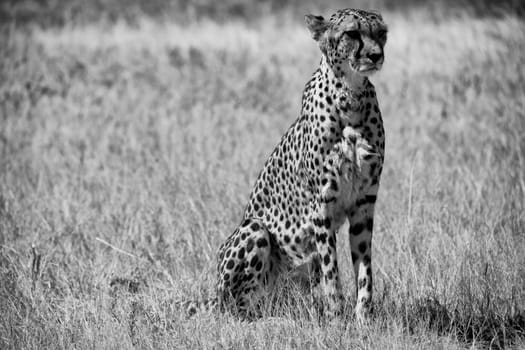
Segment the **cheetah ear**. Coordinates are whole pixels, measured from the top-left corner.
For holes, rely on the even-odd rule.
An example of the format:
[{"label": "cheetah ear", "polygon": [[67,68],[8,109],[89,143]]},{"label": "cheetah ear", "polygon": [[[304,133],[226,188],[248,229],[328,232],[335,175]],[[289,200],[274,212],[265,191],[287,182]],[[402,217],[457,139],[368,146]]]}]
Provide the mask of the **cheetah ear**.
[{"label": "cheetah ear", "polygon": [[314,40],[318,41],[320,38],[324,33],[328,27],[328,24],[322,16],[318,16],[309,14],[311,15],[305,15],[305,20],[307,27],[309,30]]}]

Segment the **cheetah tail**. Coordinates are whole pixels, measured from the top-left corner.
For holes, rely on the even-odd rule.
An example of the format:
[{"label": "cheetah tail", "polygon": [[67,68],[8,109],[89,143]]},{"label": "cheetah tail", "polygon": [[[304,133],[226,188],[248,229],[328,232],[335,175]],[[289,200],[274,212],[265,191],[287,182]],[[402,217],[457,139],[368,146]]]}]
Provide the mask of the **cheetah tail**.
[{"label": "cheetah tail", "polygon": [[187,318],[191,317],[198,312],[206,312],[215,311],[218,305],[218,301],[217,297],[213,297],[215,298],[210,298],[202,300],[181,300],[175,302],[176,306],[182,311],[183,311]]}]

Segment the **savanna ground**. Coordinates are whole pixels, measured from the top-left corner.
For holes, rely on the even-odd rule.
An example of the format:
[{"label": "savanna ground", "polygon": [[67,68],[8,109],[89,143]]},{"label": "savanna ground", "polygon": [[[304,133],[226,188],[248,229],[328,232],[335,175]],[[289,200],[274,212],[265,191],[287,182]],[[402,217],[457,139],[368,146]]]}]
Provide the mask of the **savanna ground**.
[{"label": "savanna ground", "polygon": [[[522,8],[496,9],[488,2],[462,7],[439,4],[391,6],[386,2],[317,5],[311,2],[228,2],[224,4],[152,1],[146,9],[137,2],[109,1],[79,2],[1,2],[0,75],[0,349],[154,348],[297,349],[384,349],[525,348],[525,25]],[[187,320],[174,305],[175,300],[213,295],[216,248],[238,223],[252,185],[267,156],[299,112],[302,88],[319,62],[319,52],[301,21],[307,11],[329,15],[333,9],[360,5],[381,10],[390,28],[384,70],[372,78],[377,90],[387,133],[386,160],[377,208],[373,253],[375,314],[370,325],[358,330],[351,319],[320,320],[308,297],[289,288],[275,292],[262,319],[246,324],[228,315],[201,314]],[[338,241],[345,293],[352,304],[355,300],[347,238],[342,233]]]}]

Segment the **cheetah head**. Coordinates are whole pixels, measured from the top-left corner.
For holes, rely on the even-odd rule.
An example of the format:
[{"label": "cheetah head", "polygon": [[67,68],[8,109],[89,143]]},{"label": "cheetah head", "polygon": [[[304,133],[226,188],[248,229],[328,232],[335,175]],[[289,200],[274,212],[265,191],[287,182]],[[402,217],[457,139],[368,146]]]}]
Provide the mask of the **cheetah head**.
[{"label": "cheetah head", "polygon": [[305,20],[313,39],[317,41],[322,52],[335,74],[339,76],[355,73],[364,76],[368,76],[381,69],[384,61],[384,48],[387,38],[387,28],[380,14],[373,12],[351,9],[339,10],[326,21],[322,16],[306,15]]}]

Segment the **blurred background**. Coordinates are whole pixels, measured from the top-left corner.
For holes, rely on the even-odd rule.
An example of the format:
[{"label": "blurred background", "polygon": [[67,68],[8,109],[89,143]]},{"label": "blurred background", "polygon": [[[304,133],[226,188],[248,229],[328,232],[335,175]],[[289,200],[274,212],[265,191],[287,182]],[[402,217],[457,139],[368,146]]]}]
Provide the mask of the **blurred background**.
[{"label": "blurred background", "polygon": [[499,1],[481,0],[444,0],[440,1],[412,0],[367,0],[344,1],[340,0],[329,1],[297,0],[250,0],[246,1],[238,0],[224,0],[220,1],[204,0],[180,0],[176,1],[162,0],[143,1],[139,0],[95,0],[91,1],[75,0],[2,0],[0,7],[0,21],[14,21],[18,23],[32,23],[48,26],[70,23],[81,24],[104,21],[111,22],[122,20],[133,23],[144,16],[158,20],[179,21],[190,21],[205,17],[220,21],[226,21],[234,19],[240,19],[252,21],[268,15],[290,12],[302,20],[301,14],[317,11],[323,13],[334,9],[351,7],[383,10],[395,10],[402,11],[412,8],[420,8],[426,11],[444,13],[451,15],[466,11],[475,16],[503,16],[507,13],[523,16],[525,7],[522,0],[503,0]]}]

